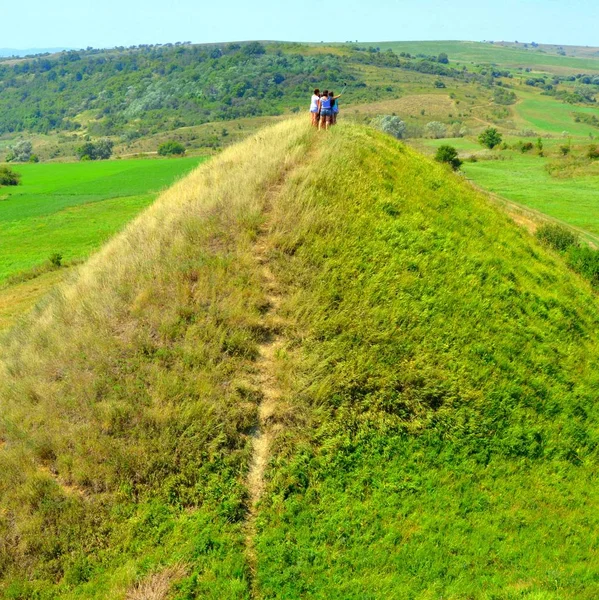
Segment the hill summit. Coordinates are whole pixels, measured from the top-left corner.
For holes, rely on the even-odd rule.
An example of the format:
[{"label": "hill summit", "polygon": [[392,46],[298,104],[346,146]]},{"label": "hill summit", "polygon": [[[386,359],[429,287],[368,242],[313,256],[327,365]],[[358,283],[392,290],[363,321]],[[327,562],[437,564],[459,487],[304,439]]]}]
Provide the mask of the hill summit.
[{"label": "hill summit", "polygon": [[387,136],[364,127],[342,124],[326,134],[312,131],[302,119],[279,124],[226,151],[178,183],[79,270],[77,274],[4,339],[0,352],[0,596],[7,598],[215,598],[341,598],[595,598],[599,589],[597,464],[598,304],[590,286],[460,178]]}]

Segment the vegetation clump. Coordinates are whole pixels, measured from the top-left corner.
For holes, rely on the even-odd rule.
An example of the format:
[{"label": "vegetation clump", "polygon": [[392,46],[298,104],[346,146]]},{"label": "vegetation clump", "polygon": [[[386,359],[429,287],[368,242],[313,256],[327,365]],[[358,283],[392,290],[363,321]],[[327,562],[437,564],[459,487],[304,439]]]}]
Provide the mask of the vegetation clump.
[{"label": "vegetation clump", "polygon": [[13,145],[9,147],[9,151],[6,157],[6,162],[21,162],[23,163],[30,162],[32,156],[36,156],[32,154],[33,147],[31,142],[27,140],[22,140]]},{"label": "vegetation clump", "polygon": [[77,148],[76,152],[79,159],[83,161],[88,160],[104,160],[109,159],[112,155],[114,144],[113,140],[106,138],[93,142],[89,141]]},{"label": "vegetation clump", "polygon": [[493,149],[501,143],[503,138],[501,134],[496,128],[490,127],[484,131],[480,134],[478,139],[480,144],[490,149]]},{"label": "vegetation clump", "polygon": [[406,123],[400,119],[400,117],[393,115],[384,115],[376,118],[372,121],[372,125],[376,128],[398,139],[402,139],[406,136],[407,127]]},{"label": "vegetation clump", "polygon": [[158,148],[158,154],[162,156],[183,156],[186,152],[185,146],[179,142],[175,141],[168,141],[161,144]]},{"label": "vegetation clump", "polygon": [[438,162],[449,164],[455,172],[459,169],[463,163],[463,161],[459,159],[458,152],[455,148],[449,145],[441,145],[437,150],[435,156],[435,160]]},{"label": "vegetation clump", "polygon": [[493,94],[493,103],[500,105],[511,105],[515,104],[517,100],[517,96],[514,92],[503,87],[495,87]]},{"label": "vegetation clump", "polygon": [[572,232],[569,228],[559,224],[550,223],[546,223],[540,226],[539,226],[536,232],[536,237],[543,243],[558,251],[562,252],[568,250],[570,247],[578,244],[578,236]]},{"label": "vegetation clump", "polygon": [[21,180],[21,175],[17,172],[13,170],[6,166],[0,166],[0,186],[16,186],[20,184]]}]

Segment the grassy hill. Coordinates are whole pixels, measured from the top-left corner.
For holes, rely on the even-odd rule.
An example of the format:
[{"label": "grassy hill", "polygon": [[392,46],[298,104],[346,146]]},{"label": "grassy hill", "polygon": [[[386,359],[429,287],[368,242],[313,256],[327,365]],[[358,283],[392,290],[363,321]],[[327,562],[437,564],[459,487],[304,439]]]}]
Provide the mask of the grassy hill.
[{"label": "grassy hill", "polygon": [[8,598],[216,598],[483,598],[592,599],[599,592],[597,483],[599,319],[596,296],[590,286],[460,178],[389,137],[362,126],[343,124],[325,136],[299,120],[284,122],[229,149],[173,187],[85,265],[0,346],[0,596]]}]

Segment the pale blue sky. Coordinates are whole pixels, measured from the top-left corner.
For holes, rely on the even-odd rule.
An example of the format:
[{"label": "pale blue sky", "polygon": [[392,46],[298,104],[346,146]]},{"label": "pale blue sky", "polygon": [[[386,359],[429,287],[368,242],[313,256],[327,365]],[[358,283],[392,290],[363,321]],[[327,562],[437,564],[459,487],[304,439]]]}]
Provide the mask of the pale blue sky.
[{"label": "pale blue sky", "polygon": [[[109,47],[120,45],[190,41],[198,43],[256,39],[269,39],[302,41],[368,41],[440,39],[449,40],[513,40],[599,46],[599,0],[302,0],[93,0],[28,0],[18,27],[3,27],[0,36],[0,47],[20,48],[66,46],[71,47]],[[14,1],[0,0],[1,13],[7,14],[17,9]]]}]

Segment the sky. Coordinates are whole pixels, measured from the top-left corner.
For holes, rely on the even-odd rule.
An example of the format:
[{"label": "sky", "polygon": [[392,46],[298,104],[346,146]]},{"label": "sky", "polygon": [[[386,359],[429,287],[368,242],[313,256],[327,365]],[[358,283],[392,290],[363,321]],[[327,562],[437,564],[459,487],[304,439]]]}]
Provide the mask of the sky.
[{"label": "sky", "polygon": [[[322,41],[356,41],[363,42],[413,40],[494,40],[599,46],[599,0],[301,0],[126,0],[28,0],[25,19],[19,27],[3,27],[0,36],[0,48],[91,47],[97,48],[183,41],[198,43],[251,40]],[[0,14],[8,14],[14,10],[14,0],[0,0]]]}]

